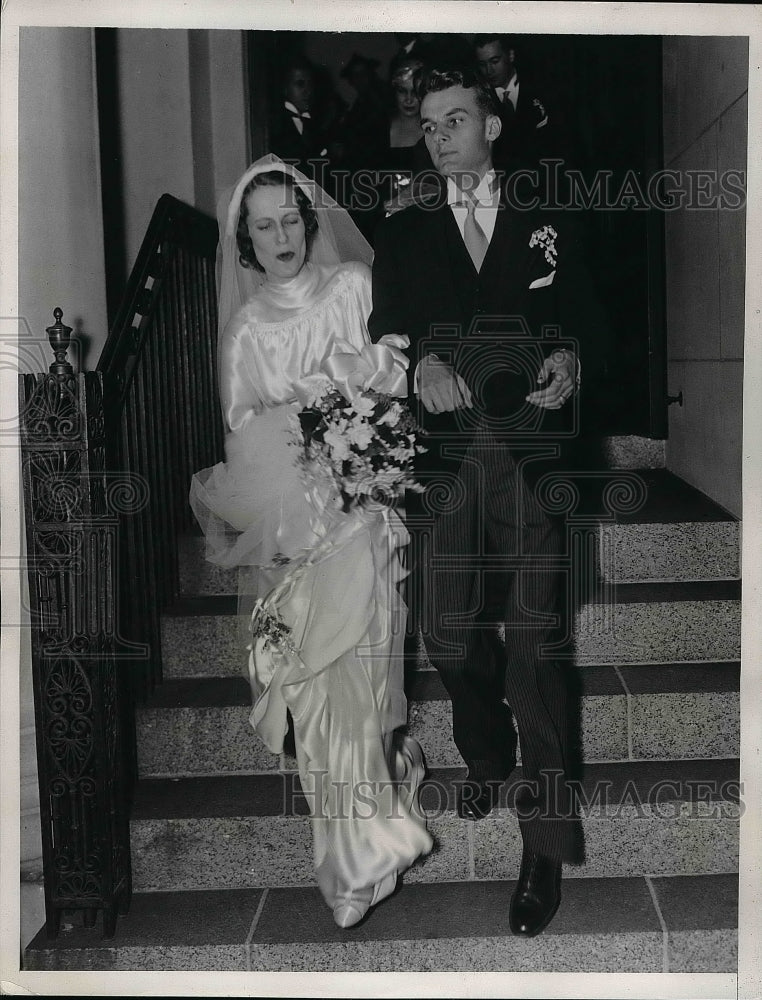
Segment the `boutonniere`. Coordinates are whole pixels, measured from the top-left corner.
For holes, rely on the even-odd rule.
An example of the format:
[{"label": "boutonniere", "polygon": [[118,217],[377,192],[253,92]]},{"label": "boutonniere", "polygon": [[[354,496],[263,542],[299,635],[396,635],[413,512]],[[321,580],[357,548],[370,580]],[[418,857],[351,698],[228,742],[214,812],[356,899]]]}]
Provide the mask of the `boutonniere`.
[{"label": "boutonniere", "polygon": [[555,269],[557,262],[557,251],[555,245],[555,241],[558,235],[554,228],[548,224],[539,229],[534,231],[531,236],[529,243],[530,248],[539,246],[543,248],[546,261]]},{"label": "boutonniere", "polygon": [[534,98],[532,103],[537,112],[539,120],[535,126],[536,130],[543,127],[548,123],[548,115],[544,106],[538,98]]}]

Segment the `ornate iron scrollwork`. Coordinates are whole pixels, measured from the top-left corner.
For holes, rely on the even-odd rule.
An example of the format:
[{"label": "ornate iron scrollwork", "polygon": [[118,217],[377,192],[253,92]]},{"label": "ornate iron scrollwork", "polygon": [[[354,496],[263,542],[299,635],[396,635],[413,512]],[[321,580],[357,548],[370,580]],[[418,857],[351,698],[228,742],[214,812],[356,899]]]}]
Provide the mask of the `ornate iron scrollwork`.
[{"label": "ornate iron scrollwork", "polygon": [[[78,388],[77,378],[73,374],[61,376],[46,376],[36,383],[34,391],[25,403],[25,429],[30,438],[50,442],[78,438],[80,434],[79,422],[81,417],[77,396]],[[30,386],[35,376],[27,376]]]},{"label": "ornate iron scrollwork", "polygon": [[[32,626],[33,673],[48,934],[55,937],[63,909],[82,909],[89,926],[97,910],[102,910],[104,937],[114,933],[117,912],[126,912],[131,892],[129,841],[129,776],[124,768],[128,753],[124,697],[118,681],[118,664],[124,650],[115,625],[118,519],[110,493],[130,492],[130,486],[109,479],[106,468],[103,376],[99,373],[73,374],[65,356],[70,332],[56,309],[56,322],[48,331],[57,358],[46,374],[20,376],[21,437]],[[131,492],[140,494],[140,483]]]},{"label": "ornate iron scrollwork", "polygon": [[66,781],[70,783],[77,781],[92,756],[94,739],[92,714],[93,706],[92,692],[89,681],[81,665],[73,658],[54,660],[47,677],[45,689],[46,740],[53,761]]},{"label": "ornate iron scrollwork", "polygon": [[126,912],[130,899],[129,799],[136,768],[133,706],[161,677],[161,611],[178,589],[177,536],[191,527],[187,493],[191,474],[223,458],[222,423],[209,417],[217,413],[215,261],[218,233],[215,221],[165,194],[157,205],[95,372],[76,375],[66,357],[71,332],[58,309],[47,332],[56,358],[46,374],[20,376],[21,429],[38,758],[48,931],[55,935],[62,909],[81,908],[90,927],[100,909],[106,937],[114,933],[117,912]]}]

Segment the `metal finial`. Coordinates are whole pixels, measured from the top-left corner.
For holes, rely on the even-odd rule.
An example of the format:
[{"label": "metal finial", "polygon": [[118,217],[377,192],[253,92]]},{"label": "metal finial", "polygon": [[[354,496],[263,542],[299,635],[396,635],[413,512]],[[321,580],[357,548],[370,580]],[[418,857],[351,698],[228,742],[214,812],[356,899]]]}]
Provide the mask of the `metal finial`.
[{"label": "metal finial", "polygon": [[55,321],[53,325],[46,328],[51,346],[55,355],[55,362],[49,366],[50,373],[57,375],[64,375],[73,374],[73,368],[66,358],[66,353],[70,344],[72,328],[62,323],[63,312],[60,307],[56,307],[53,313]]}]

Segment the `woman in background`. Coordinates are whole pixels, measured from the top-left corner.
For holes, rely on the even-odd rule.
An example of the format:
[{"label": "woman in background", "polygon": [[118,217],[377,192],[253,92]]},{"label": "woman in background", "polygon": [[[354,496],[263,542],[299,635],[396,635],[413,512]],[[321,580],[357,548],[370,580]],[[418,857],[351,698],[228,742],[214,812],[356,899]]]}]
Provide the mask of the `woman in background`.
[{"label": "woman in background", "polygon": [[423,134],[421,129],[420,102],[416,89],[417,75],[422,71],[424,63],[419,59],[407,57],[396,61],[391,68],[390,82],[394,101],[394,109],[389,122],[389,144],[390,152],[386,166],[395,170],[411,172],[414,168],[414,149],[417,143],[423,143]]}]

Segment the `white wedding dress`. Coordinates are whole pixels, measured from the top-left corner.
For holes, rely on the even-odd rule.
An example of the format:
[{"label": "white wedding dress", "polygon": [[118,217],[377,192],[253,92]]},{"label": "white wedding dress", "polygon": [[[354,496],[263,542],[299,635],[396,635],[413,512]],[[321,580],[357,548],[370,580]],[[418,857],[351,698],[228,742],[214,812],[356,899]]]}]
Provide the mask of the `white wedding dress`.
[{"label": "white wedding dress", "polygon": [[394,890],[397,875],[433,846],[417,806],[415,792],[424,772],[419,747],[411,740],[392,739],[393,731],[406,723],[402,654],[406,609],[397,589],[404,573],[396,550],[407,542],[406,529],[394,510],[342,512],[313,489],[309,498],[295,463],[297,448],[289,441],[299,388],[336,349],[337,340],[349,341],[358,350],[368,343],[367,320],[371,307],[370,270],[365,264],[305,265],[298,275],[283,285],[268,284],[231,319],[223,333],[220,354],[221,399],[228,428],[225,463],[194,476],[190,501],[207,537],[207,557],[221,566],[240,568],[240,609],[247,622],[258,598],[290,627],[296,653],[250,637],[249,674],[254,698],[251,724],[272,752],[282,752],[289,710],[293,718],[300,779],[311,810],[316,877],[324,897],[340,924],[349,899],[361,898],[370,906]]}]

